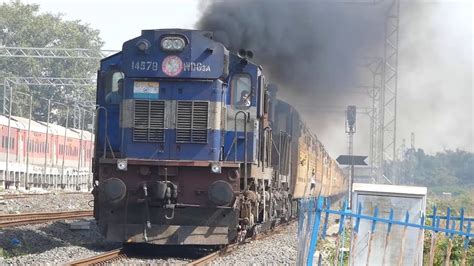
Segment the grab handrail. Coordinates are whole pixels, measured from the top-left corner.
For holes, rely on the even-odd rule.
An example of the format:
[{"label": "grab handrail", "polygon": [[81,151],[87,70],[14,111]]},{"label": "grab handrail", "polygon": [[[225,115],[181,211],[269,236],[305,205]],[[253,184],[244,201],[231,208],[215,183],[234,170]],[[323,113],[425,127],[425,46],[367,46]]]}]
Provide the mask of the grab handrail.
[{"label": "grab handrail", "polygon": [[238,138],[237,131],[237,119],[240,113],[241,115],[242,113],[244,120],[243,118],[244,124],[244,191],[248,191],[248,173],[247,164],[248,160],[247,156],[248,150],[247,144],[248,146],[247,137],[247,132],[248,114],[243,111],[239,111],[235,114],[234,119],[234,138],[233,145],[235,145],[235,151],[234,162],[238,161],[237,160],[237,136]]},{"label": "grab handrail", "polygon": [[100,110],[103,110],[105,113],[105,126],[104,124],[105,129],[104,144],[103,149],[103,153],[102,158],[106,159],[107,146],[109,146],[109,148],[112,154],[112,156],[114,159],[116,158],[111,145],[110,142],[108,135],[108,109],[102,106],[98,106],[96,109],[97,114],[96,115],[98,119],[97,119],[96,123],[96,127],[98,127],[99,121]]}]

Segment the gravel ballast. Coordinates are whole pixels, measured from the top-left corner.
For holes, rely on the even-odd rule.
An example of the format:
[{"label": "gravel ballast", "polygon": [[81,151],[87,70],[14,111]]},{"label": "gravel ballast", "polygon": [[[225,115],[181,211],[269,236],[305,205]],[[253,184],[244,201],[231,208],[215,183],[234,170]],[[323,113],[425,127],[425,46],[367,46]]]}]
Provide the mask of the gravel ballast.
[{"label": "gravel ballast", "polygon": [[184,265],[192,261],[191,259],[168,258],[164,259],[132,258],[125,258],[121,260],[110,264],[111,265],[150,265],[148,266],[157,265]]},{"label": "gravel ballast", "polygon": [[[74,221],[61,221],[32,225],[2,228],[0,230],[0,264],[27,265],[33,264],[50,265],[65,264],[72,261],[91,256],[120,247],[120,243],[107,242],[101,235],[93,219],[86,219],[90,224],[90,230],[70,230],[70,224]],[[231,253],[212,262],[212,265],[295,265],[297,254],[297,223],[293,222],[279,233],[260,240],[255,240],[239,246]],[[50,212],[55,211],[87,210],[92,209],[89,203],[93,198],[90,193],[74,194],[64,194],[57,192],[49,194],[31,196],[26,198],[6,199],[0,199],[3,203],[0,207],[0,213]],[[138,265],[181,265],[194,260],[190,258],[163,257],[159,258],[135,257],[125,258],[113,264]]]},{"label": "gravel ballast", "polygon": [[95,222],[91,219],[86,219],[90,224],[90,229],[86,230],[70,230],[70,223],[75,221],[63,221],[14,227],[9,227],[0,229],[0,247],[5,258],[0,259],[0,264],[28,265],[35,264],[47,264],[52,265],[63,264],[73,260],[90,256],[120,247],[121,243],[114,243],[106,241],[100,234]]},{"label": "gravel ballast", "polygon": [[[0,228],[0,265],[10,264],[15,265],[51,265],[64,264],[70,261],[89,256],[120,247],[120,243],[112,243],[107,241],[101,236],[97,227],[93,219],[82,219],[90,224],[90,229],[84,230],[74,230],[70,229],[70,224],[76,221],[60,221],[38,224]],[[41,195],[29,195],[24,192],[21,198],[13,198],[9,199],[6,195],[19,193],[16,191],[6,191],[0,194],[0,214],[8,214],[42,212],[48,212],[82,210],[92,210],[92,205],[90,202],[93,198],[91,194],[87,192],[81,193],[65,193],[61,191],[46,192]],[[38,191],[30,192],[31,193],[38,193]]]},{"label": "gravel ballast", "polygon": [[17,198],[9,199],[0,194],[0,214],[30,213],[35,212],[51,212],[62,211],[85,210],[92,210],[92,203],[93,197],[91,193],[66,194],[61,192],[55,192],[51,193],[47,193],[43,195],[30,195],[29,197],[26,193],[24,198]]},{"label": "gravel ballast", "polygon": [[256,240],[240,246],[235,250],[226,256],[218,258],[211,263],[213,265],[296,265],[297,249],[297,223],[294,222],[288,226],[284,230],[279,233],[260,240]]},{"label": "gravel ballast", "polygon": [[[52,265],[63,264],[83,258],[93,256],[114,249],[119,248],[121,244],[106,241],[100,234],[97,227],[92,219],[87,219],[91,224],[90,230],[70,230],[70,224],[74,221],[65,221],[5,228],[0,230],[0,247],[6,257],[0,259],[0,265]],[[255,240],[239,246],[231,253],[212,262],[212,265],[296,265],[297,243],[296,235],[297,224],[293,223],[279,233],[260,240]],[[134,257],[118,260],[112,264],[131,265],[185,265],[194,259],[188,258],[164,257],[156,258]]]},{"label": "gravel ballast", "polygon": [[[297,223],[294,222],[278,233],[260,240],[255,240],[238,246],[237,248],[227,255],[217,258],[209,264],[213,265],[296,265],[297,247]],[[194,259],[186,258],[124,258],[112,264],[127,265],[183,265],[192,261]],[[183,248],[183,252],[186,252]]]}]

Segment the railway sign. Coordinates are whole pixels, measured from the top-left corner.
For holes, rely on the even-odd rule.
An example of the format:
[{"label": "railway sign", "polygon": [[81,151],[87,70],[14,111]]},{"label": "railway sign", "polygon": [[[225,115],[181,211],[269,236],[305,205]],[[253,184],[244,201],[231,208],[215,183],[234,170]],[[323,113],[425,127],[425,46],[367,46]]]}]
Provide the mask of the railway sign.
[{"label": "railway sign", "polygon": [[361,165],[365,166],[368,164],[364,161],[367,157],[368,156],[354,155],[341,155],[335,160],[341,165],[352,165],[352,161],[353,163],[353,165]]}]

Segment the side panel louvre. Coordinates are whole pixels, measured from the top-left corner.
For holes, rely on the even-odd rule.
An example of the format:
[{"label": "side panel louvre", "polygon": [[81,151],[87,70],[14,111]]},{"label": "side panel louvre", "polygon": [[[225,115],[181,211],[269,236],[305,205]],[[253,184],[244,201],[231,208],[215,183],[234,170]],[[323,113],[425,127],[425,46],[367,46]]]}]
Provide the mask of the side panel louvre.
[{"label": "side panel louvre", "polygon": [[164,142],[164,137],[165,105],[164,101],[136,100],[135,99],[134,108],[134,116],[133,139],[134,141],[149,142]]},{"label": "side panel louvre", "polygon": [[209,102],[199,101],[178,101],[177,104],[176,127],[176,142],[181,143],[207,143],[208,122],[209,108]]}]

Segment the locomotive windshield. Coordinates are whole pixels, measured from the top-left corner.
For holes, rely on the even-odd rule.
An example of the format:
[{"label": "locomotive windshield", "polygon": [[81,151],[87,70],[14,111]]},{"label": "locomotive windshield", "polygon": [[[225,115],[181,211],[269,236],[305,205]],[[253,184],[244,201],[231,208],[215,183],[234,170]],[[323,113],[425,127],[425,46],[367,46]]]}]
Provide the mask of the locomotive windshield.
[{"label": "locomotive windshield", "polygon": [[234,106],[238,109],[248,109],[251,105],[252,94],[251,87],[251,80],[249,75],[245,74],[238,74],[233,77],[232,85],[233,95],[233,102]]},{"label": "locomotive windshield", "polygon": [[109,84],[106,89],[106,97],[105,99],[107,104],[119,104],[122,97],[123,92],[124,74],[121,72],[116,71],[118,72],[113,72],[110,78],[109,83]]}]

